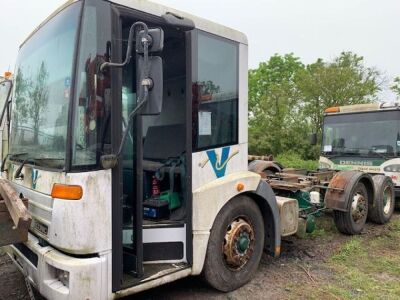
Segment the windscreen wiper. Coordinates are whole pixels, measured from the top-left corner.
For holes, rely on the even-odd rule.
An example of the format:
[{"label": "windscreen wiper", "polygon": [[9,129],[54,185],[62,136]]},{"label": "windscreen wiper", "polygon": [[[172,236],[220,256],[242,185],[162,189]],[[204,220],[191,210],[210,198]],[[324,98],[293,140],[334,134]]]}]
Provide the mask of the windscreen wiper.
[{"label": "windscreen wiper", "polygon": [[23,161],[19,167],[16,171],[14,175],[14,178],[17,179],[23,179],[23,176],[22,171],[23,167],[27,161],[31,161],[34,159],[30,158],[27,158],[24,160]]},{"label": "windscreen wiper", "polygon": [[63,160],[63,158],[52,158],[48,157],[34,158],[29,157],[25,159],[24,159],[19,167],[16,171],[14,177],[16,179],[23,179],[23,177],[22,170],[24,166],[27,162],[31,162],[31,163],[35,164],[36,161],[47,160]]},{"label": "windscreen wiper", "polygon": [[352,156],[359,155],[359,153],[351,152],[336,152],[333,154],[327,154],[326,152],[322,153],[328,158],[334,158],[346,156]]},{"label": "windscreen wiper", "polygon": [[371,152],[374,154],[386,160],[389,158],[385,155],[381,153],[375,152]]},{"label": "windscreen wiper", "polygon": [[12,159],[17,157],[20,156],[28,154],[27,152],[23,152],[23,153],[12,154],[10,153],[5,156],[2,162],[1,168],[0,169],[1,173],[3,173],[5,169],[5,164],[7,160],[8,159]]}]

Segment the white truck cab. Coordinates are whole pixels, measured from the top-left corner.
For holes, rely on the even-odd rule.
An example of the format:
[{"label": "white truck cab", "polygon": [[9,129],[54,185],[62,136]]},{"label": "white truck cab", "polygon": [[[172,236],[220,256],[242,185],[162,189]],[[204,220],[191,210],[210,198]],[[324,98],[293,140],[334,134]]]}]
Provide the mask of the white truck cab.
[{"label": "white truck cab", "polygon": [[247,171],[248,75],[248,48],[246,36],[234,30],[148,1],[130,0],[99,1],[87,0],[67,2],[41,24],[21,46],[16,66],[10,107],[10,137],[7,155],[3,157],[2,178],[21,198],[28,199],[28,210],[32,219],[27,242],[9,245],[6,250],[18,267],[24,270],[32,283],[47,299],[112,299],[143,291],[191,275],[203,274],[211,285],[222,291],[229,291],[239,287],[251,279],[265,250],[275,256],[279,256],[281,232],[278,205],[271,188],[257,174]]}]

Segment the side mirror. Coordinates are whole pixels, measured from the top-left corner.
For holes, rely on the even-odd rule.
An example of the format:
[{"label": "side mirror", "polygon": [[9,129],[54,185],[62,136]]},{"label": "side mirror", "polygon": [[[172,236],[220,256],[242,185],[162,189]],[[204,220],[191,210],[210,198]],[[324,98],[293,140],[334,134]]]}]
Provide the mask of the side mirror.
[{"label": "side mirror", "polygon": [[[100,67],[100,71],[107,67],[123,67],[129,64],[132,54],[134,35],[136,38],[137,68],[136,72],[138,80],[137,85],[137,97],[138,101],[137,105],[129,115],[128,119],[128,123],[125,128],[117,153],[105,155],[101,156],[100,160],[101,164],[104,169],[113,169],[117,164],[134,119],[134,116],[138,114],[147,115],[156,115],[161,113],[163,96],[163,69],[161,57],[155,56],[149,56],[149,53],[159,52],[163,50],[164,42],[164,31],[160,28],[155,28],[149,29],[145,23],[141,22],[136,22],[131,26],[129,34],[127,51],[125,61],[120,63],[105,62]],[[135,33],[135,27],[141,27],[144,29]]]},{"label": "side mirror", "polygon": [[[134,40],[136,40],[136,53],[143,55],[147,55],[152,52],[159,52],[163,50],[164,42],[164,33],[161,28],[157,28],[149,29],[147,25],[140,21],[133,24],[129,30],[128,45],[125,60],[119,63],[111,62],[103,62],[100,66],[99,71],[103,72],[105,68],[110,67],[116,67],[120,68],[126,66],[130,61],[132,57],[132,51]],[[144,28],[138,32],[136,31],[137,27]],[[147,48],[145,51],[145,45],[146,44]]]},{"label": "side mirror", "polygon": [[317,135],[316,133],[312,133],[311,135],[310,133],[310,144],[313,146],[317,145]]},{"label": "side mirror", "polygon": [[138,34],[136,38],[136,52],[139,54],[144,54],[144,46],[142,42],[144,37],[148,39],[149,43],[148,53],[160,52],[163,50],[164,46],[164,31],[160,28],[149,28],[148,31],[147,37],[145,31],[141,30]]},{"label": "side mirror", "polygon": [[[147,68],[148,70],[148,77],[151,81],[147,97],[147,101],[144,105],[140,112],[141,115],[157,115],[161,113],[163,100],[163,62],[161,58],[157,56],[153,56],[148,58],[148,65],[146,66],[145,62],[143,57],[139,57],[137,67],[137,74],[143,74],[144,69]],[[137,91],[139,91],[139,95],[142,95],[143,91],[143,87],[142,83],[139,78],[137,85]]]}]

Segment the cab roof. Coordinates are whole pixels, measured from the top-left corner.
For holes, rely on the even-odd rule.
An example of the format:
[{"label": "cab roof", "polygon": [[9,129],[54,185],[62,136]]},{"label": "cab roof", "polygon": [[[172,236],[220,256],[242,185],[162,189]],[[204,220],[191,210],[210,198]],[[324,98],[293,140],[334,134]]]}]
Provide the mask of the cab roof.
[{"label": "cab roof", "polygon": [[[190,19],[195,23],[195,27],[206,32],[214,34],[237,42],[243,44],[248,45],[248,40],[246,35],[238,31],[213,22],[175,9],[171,8],[146,0],[109,0],[109,2],[147,13],[152,15],[160,17],[166,13],[169,12],[182,17]],[[23,42],[20,47],[37,31],[52,18],[66,7],[75,2],[80,0],[68,0],[43,21]]]},{"label": "cab roof", "polygon": [[110,0],[110,2],[141,11],[160,17],[166,13],[169,12],[182,17],[190,19],[195,23],[196,28],[216,35],[230,39],[239,43],[247,45],[248,41],[246,35],[241,32],[213,22],[193,15],[146,0]]},{"label": "cab roof", "polygon": [[347,113],[364,112],[373,111],[392,110],[399,109],[399,103],[376,102],[375,102],[373,103],[363,104],[359,104],[343,106],[330,107],[325,110],[325,114],[336,114]]}]

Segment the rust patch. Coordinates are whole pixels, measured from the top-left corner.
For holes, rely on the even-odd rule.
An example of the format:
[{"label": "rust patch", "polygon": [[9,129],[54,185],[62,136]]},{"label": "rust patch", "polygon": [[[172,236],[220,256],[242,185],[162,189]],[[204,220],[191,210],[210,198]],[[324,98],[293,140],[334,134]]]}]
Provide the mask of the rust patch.
[{"label": "rust patch", "polygon": [[253,160],[249,165],[248,170],[255,173],[259,174],[262,178],[266,178],[267,177],[267,173],[264,171],[268,169],[276,170],[276,172],[280,172],[280,168],[272,161],[258,160]]},{"label": "rust patch", "polygon": [[331,180],[329,184],[328,189],[325,195],[325,203],[327,208],[343,211],[348,211],[348,200],[351,191],[354,185],[362,175],[362,172],[356,171],[341,171],[336,174]]}]

